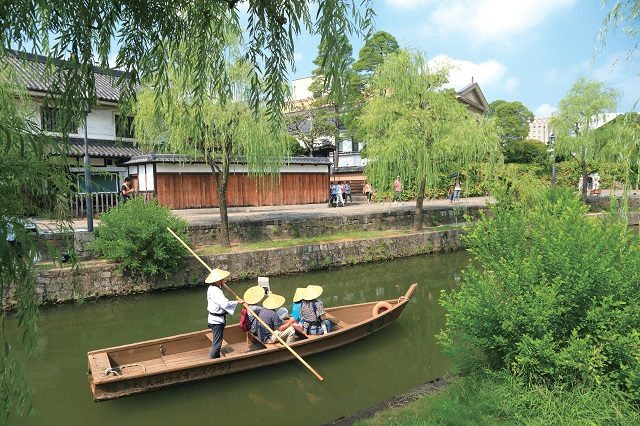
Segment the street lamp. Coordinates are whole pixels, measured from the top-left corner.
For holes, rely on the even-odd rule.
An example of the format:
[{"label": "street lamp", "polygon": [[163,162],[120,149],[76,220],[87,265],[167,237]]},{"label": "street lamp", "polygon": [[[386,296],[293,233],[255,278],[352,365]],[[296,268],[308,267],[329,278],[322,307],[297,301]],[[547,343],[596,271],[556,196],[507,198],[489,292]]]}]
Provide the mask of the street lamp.
[{"label": "street lamp", "polygon": [[85,191],[86,207],[87,229],[91,233],[93,230],[93,204],[91,186],[90,158],[89,156],[87,132],[87,119],[90,112],[88,97],[85,101],[84,128],[84,165]]},{"label": "street lamp", "polygon": [[548,143],[549,148],[546,150],[551,154],[552,160],[552,167],[551,184],[552,188],[555,188],[556,180],[555,156],[555,136],[552,132],[549,136]]}]

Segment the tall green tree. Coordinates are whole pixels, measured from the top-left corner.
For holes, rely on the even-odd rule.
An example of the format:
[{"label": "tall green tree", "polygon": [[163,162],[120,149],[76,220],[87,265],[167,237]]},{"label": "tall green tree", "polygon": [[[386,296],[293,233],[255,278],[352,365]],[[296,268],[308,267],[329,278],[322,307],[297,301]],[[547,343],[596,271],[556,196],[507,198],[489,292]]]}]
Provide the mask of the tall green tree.
[{"label": "tall green tree", "polygon": [[[266,174],[277,175],[290,151],[290,138],[283,127],[270,121],[266,111],[260,109],[257,114],[251,110],[249,103],[249,82],[245,79],[247,65],[242,60],[234,63],[228,63],[226,73],[230,76],[228,92],[234,95],[225,99],[215,98],[213,93],[206,103],[195,102],[187,97],[194,85],[212,83],[216,77],[210,75],[202,76],[197,80],[190,80],[188,76],[181,74],[178,65],[170,75],[174,92],[159,107],[153,90],[147,87],[140,92],[136,112],[136,137],[146,149],[190,155],[203,160],[210,166],[217,190],[221,223],[221,241],[223,246],[230,247],[228,222],[227,189],[232,160],[241,158],[246,162],[249,174],[256,177]],[[270,180],[260,180],[266,185]]]},{"label": "tall green tree", "polygon": [[358,117],[365,102],[365,89],[371,76],[390,54],[396,53],[399,49],[398,43],[394,36],[384,31],[378,31],[366,39],[365,44],[360,50],[357,59],[352,68],[353,72],[352,81],[349,92],[351,96],[348,103],[348,108],[344,117],[345,124],[348,130],[352,127],[353,121]]},{"label": "tall green tree", "polygon": [[394,36],[384,31],[377,31],[365,40],[365,45],[360,49],[357,61],[353,65],[353,69],[356,73],[360,73],[370,75],[382,64],[388,55],[396,52],[399,48],[398,43]]},{"label": "tall green tree", "polygon": [[[16,356],[12,345],[16,343],[8,341],[6,318],[6,309],[14,308],[18,319],[18,325],[23,331],[23,345],[29,354],[35,342],[38,300],[36,295],[34,265],[38,255],[37,239],[28,228],[29,223],[24,220],[26,215],[54,217],[60,231],[69,230],[71,183],[64,154],[65,146],[61,142],[46,135],[31,120],[33,112],[30,100],[25,91],[19,84],[11,68],[0,52],[0,133],[2,137],[2,154],[0,158],[0,424],[4,424],[10,412],[24,413],[30,409],[30,392],[24,371]],[[8,303],[12,299],[16,304]]]},{"label": "tall green tree", "polygon": [[357,120],[357,135],[367,142],[368,163],[366,172],[369,180],[379,189],[390,188],[394,176],[400,175],[406,185],[411,182],[417,189],[414,228],[420,229],[422,225],[422,209],[426,187],[433,188],[441,171],[455,169],[461,170],[472,162],[485,160],[492,164],[498,163],[500,156],[500,144],[493,123],[473,118],[466,108],[456,99],[453,91],[441,88],[447,81],[448,69],[430,70],[423,55],[402,50],[389,56],[372,76],[367,94],[369,98]]},{"label": "tall green tree", "polygon": [[[96,95],[92,65],[108,66],[110,54],[116,53],[116,66],[126,71],[121,80],[123,102],[129,104],[143,78],[147,79],[156,94],[171,92],[170,72],[176,67],[193,81],[202,75],[217,75],[213,87],[193,86],[192,102],[205,104],[212,91],[219,97],[227,96],[225,66],[227,47],[221,41],[231,32],[245,35],[241,54],[250,66],[249,73],[250,81],[249,102],[255,112],[264,101],[270,116],[280,118],[285,105],[288,70],[294,68],[295,39],[304,31],[320,35],[321,43],[335,47],[325,51],[324,68],[328,88],[338,96],[341,86],[337,80],[344,71],[341,53],[344,49],[345,35],[366,35],[372,25],[373,11],[370,0],[291,0],[287,1],[261,0],[240,1],[236,0],[196,1],[189,0],[161,1],[116,0],[112,1],[90,0],[77,3],[60,0],[17,0],[9,2],[0,2],[0,49],[19,48],[30,45],[36,51],[41,51],[51,59],[68,58],[69,64],[61,69],[51,68],[57,78],[52,78],[52,88],[58,89],[56,100],[65,109],[74,109],[88,98],[90,105],[95,105]],[[169,60],[168,53],[184,48],[185,55]],[[240,12],[241,3],[249,4],[246,12]]]},{"label": "tall green tree", "polygon": [[497,100],[489,104],[489,115],[495,118],[504,147],[511,141],[525,140],[529,133],[529,125],[535,117],[533,113],[524,105],[518,101],[509,102],[504,100]]},{"label": "tall green tree", "polygon": [[597,124],[602,121],[605,113],[615,111],[617,104],[618,92],[597,81],[591,81],[581,77],[570,89],[558,106],[558,112],[551,119],[550,123],[555,132],[557,153],[566,157],[570,156],[579,162],[581,168],[582,184],[581,191],[585,199],[587,194],[587,163],[592,160],[600,159],[605,152],[603,144],[596,137]]}]

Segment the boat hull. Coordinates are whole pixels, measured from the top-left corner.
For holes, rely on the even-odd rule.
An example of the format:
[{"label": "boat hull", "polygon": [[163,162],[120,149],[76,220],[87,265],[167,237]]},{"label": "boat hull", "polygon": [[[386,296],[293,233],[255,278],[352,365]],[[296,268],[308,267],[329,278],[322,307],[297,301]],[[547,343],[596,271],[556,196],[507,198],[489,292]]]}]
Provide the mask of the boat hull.
[{"label": "boat hull", "polygon": [[[259,348],[249,342],[238,324],[225,327],[223,357],[213,360],[207,359],[211,341],[206,338],[208,330],[96,351],[89,352],[89,383],[94,399],[100,401],[200,380],[208,379],[256,368],[282,363],[294,359],[294,355],[280,344]],[[325,335],[315,336],[292,343],[291,348],[303,358],[307,356],[346,345],[366,337],[388,326],[399,317],[409,300],[387,300],[393,307],[377,315],[355,323],[348,323],[343,320],[357,320],[358,316],[373,309],[375,302],[327,309],[327,313],[336,321],[337,329]],[[104,373],[106,370],[115,366],[130,367],[119,376]],[[409,291],[413,294],[415,284]]]}]

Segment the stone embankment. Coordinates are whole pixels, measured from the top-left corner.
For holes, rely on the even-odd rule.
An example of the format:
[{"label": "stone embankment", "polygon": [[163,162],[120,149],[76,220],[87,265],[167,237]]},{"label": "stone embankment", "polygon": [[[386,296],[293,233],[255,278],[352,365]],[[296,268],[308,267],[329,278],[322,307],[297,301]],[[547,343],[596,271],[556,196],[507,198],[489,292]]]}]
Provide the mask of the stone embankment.
[{"label": "stone embankment", "polygon": [[[215,255],[202,257],[209,264],[232,271],[231,280],[244,279],[263,275],[270,276],[323,269],[430,253],[459,250],[463,247],[461,237],[463,229],[444,229],[418,232],[399,236],[362,240],[345,241]],[[120,273],[117,264],[100,261],[82,262],[78,269],[64,268],[42,270],[36,280],[36,289],[40,302],[48,304],[135,293],[202,285],[206,272],[201,264],[195,259],[187,258],[178,272],[166,279],[147,279]],[[4,304],[11,306],[13,302],[10,297]]]}]

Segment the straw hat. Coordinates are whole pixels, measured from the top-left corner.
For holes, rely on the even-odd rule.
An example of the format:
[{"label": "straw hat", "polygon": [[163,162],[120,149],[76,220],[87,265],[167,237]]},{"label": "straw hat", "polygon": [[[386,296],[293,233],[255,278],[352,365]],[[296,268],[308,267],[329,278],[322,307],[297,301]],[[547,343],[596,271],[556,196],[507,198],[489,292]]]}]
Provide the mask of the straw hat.
[{"label": "straw hat", "polygon": [[249,288],[244,292],[243,298],[245,302],[251,305],[254,305],[260,302],[264,298],[265,294],[264,288],[258,285]]},{"label": "straw hat", "polygon": [[209,284],[214,283],[220,281],[224,279],[230,275],[230,272],[217,268],[212,271],[211,272],[205,280],[205,283]]},{"label": "straw hat", "polygon": [[285,298],[282,296],[272,293],[271,293],[264,299],[263,303],[263,307],[267,309],[271,309],[274,310],[282,306],[285,302]]},{"label": "straw hat", "polygon": [[300,302],[304,297],[303,298],[305,291],[306,293],[306,288],[296,288],[296,290],[293,297],[293,302],[296,303]]},{"label": "straw hat", "polygon": [[308,285],[304,290],[302,297],[305,300],[313,300],[318,298],[323,293],[323,289],[321,286],[313,285]]}]

